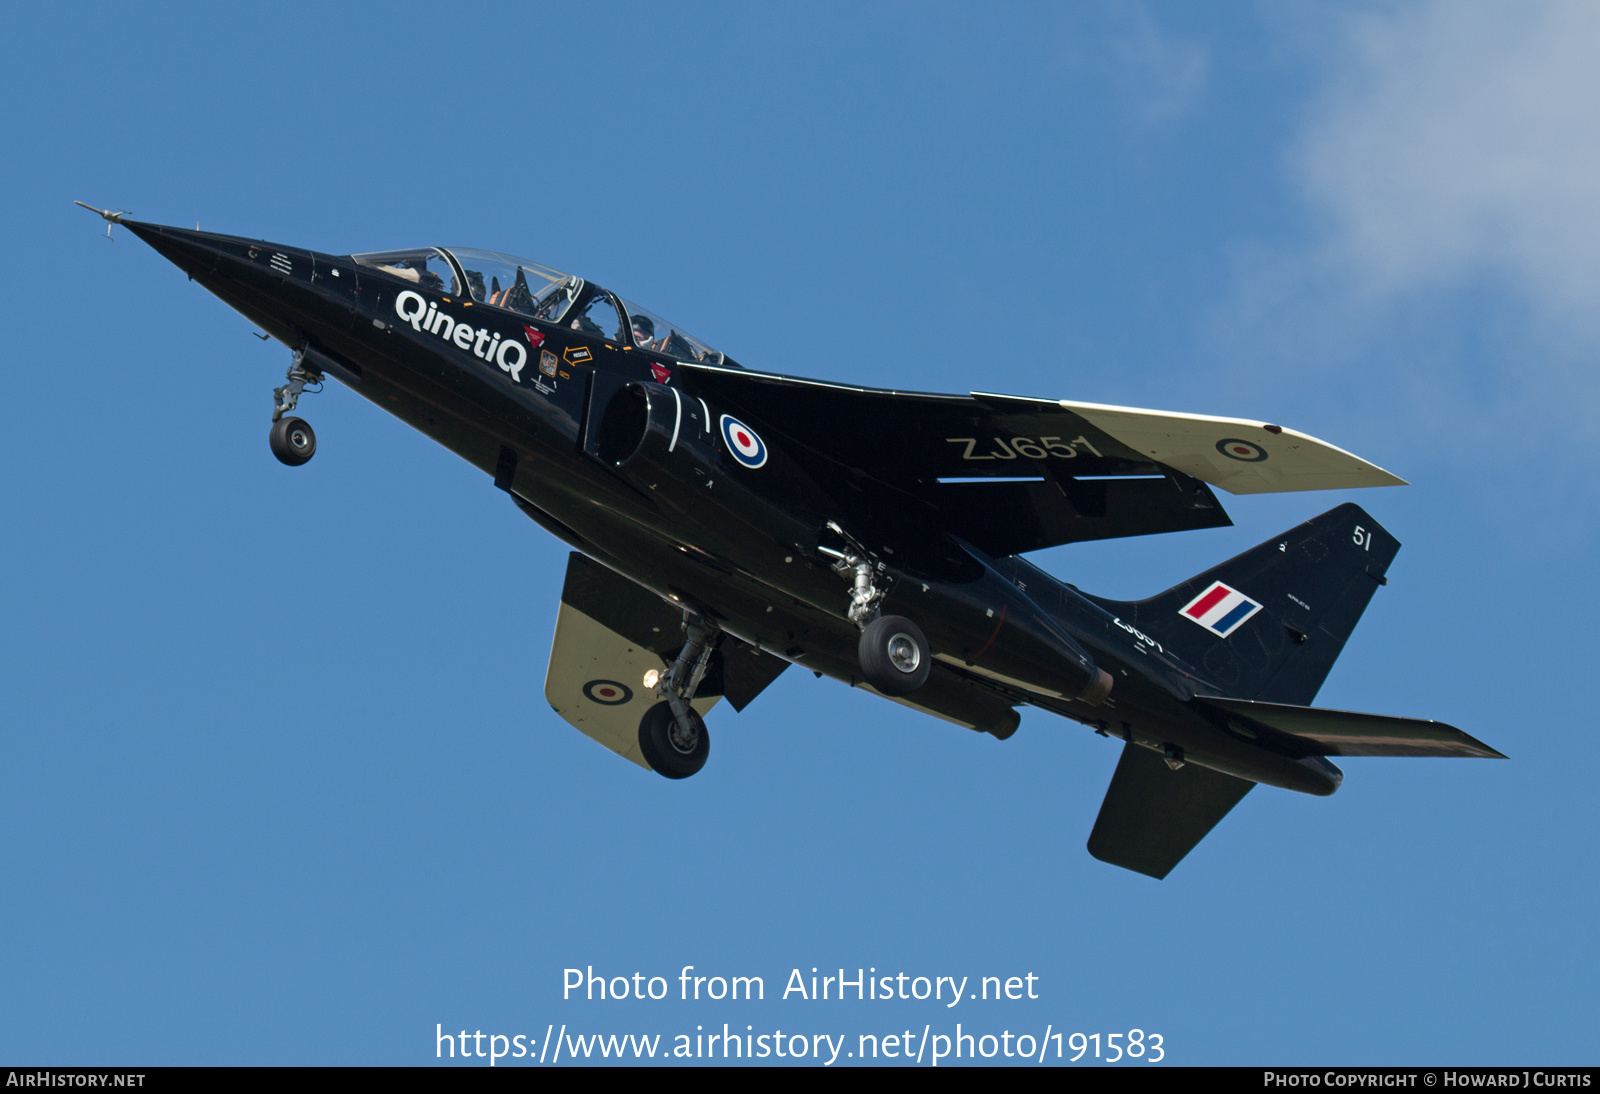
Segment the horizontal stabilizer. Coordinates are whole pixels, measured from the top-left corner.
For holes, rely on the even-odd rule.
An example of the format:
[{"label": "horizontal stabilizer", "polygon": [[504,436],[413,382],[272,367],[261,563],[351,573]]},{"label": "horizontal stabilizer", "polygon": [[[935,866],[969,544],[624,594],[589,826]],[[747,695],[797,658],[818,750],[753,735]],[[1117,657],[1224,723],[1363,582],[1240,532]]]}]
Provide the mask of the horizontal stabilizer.
[{"label": "horizontal stabilizer", "polygon": [[1194,700],[1197,705],[1224,713],[1237,730],[1256,734],[1282,749],[1304,755],[1329,756],[1400,756],[1505,758],[1503,754],[1453,726],[1434,721],[1238,699],[1206,697]]},{"label": "horizontal stabilizer", "polygon": [[1088,841],[1088,852],[1103,861],[1159,879],[1164,878],[1256,784],[1189,763],[1174,772],[1160,753],[1127,742]]}]

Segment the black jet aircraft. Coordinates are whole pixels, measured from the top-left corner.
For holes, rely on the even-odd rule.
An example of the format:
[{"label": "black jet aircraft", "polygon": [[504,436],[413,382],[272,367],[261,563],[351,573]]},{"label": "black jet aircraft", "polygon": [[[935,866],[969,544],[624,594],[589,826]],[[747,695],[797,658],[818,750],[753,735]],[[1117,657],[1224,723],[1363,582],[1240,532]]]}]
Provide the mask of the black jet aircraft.
[{"label": "black jet aircraft", "polygon": [[792,663],[1003,741],[1017,730],[1021,705],[1049,710],[1125,743],[1087,847],[1095,857],[1160,879],[1256,784],[1327,796],[1343,781],[1330,756],[1500,756],[1466,733],[1442,723],[1309,706],[1396,554],[1400,543],[1358,506],[1345,503],[1152,598],[1125,603],[1091,595],[1034,567],[1024,555],[1056,544],[1230,525],[1211,487],[1237,494],[1403,484],[1397,477],[1338,448],[1278,424],[996,394],[946,395],[871,389],[747,370],[678,326],[587,280],[500,253],[438,246],[350,256],[142,222],[95,209],[128,229],[293,353],[285,384],[275,389],[270,448],[283,464],[302,465],[317,451],[313,429],[293,413],[305,388],[331,376],[481,469],[528,517],[571,547],[545,691],[561,718],[631,762],[677,780],[699,772],[710,750],[704,715],[720,697],[740,711]]}]

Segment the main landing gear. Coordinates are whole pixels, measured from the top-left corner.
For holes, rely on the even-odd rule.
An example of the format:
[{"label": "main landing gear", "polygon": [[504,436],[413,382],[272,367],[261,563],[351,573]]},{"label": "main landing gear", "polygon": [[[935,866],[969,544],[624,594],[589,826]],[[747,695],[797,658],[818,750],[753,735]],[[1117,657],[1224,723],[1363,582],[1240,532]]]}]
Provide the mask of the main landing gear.
[{"label": "main landing gear", "polygon": [[656,692],[662,699],[645,713],[639,726],[639,743],[642,754],[653,770],[667,778],[682,779],[697,773],[704,765],[709,755],[709,734],[701,715],[689,705],[707,670],[720,633],[717,627],[697,614],[685,611],[685,628],[687,640],[671,666],[657,679]]},{"label": "main landing gear", "polygon": [[866,626],[858,640],[858,659],[864,678],[879,692],[888,696],[903,696],[914,692],[926,682],[931,671],[931,652],[926,637],[913,621],[903,616],[889,615],[878,617]]},{"label": "main landing gear", "polygon": [[324,378],[322,373],[313,366],[307,364],[305,350],[296,350],[286,376],[286,384],[274,389],[274,408],[269,443],[274,456],[287,466],[299,466],[310,460],[316,451],[316,436],[310,425],[301,418],[286,415],[296,407],[299,396],[311,385],[313,391],[319,390]]},{"label": "main landing gear", "polygon": [[880,614],[880,607],[888,589],[878,581],[886,572],[885,564],[873,560],[865,549],[834,522],[827,526],[845,541],[849,549],[845,552],[822,549],[832,558],[835,572],[852,581],[852,598],[846,617],[863,630],[858,641],[858,661],[865,681],[882,694],[897,697],[910,694],[925,684],[931,671],[932,659],[930,646],[924,634],[912,620],[902,616]]},{"label": "main landing gear", "polygon": [[709,734],[701,715],[689,707],[685,721],[682,725],[667,700],[651,706],[642,719],[639,731],[641,751],[654,771],[667,778],[684,779],[696,773],[704,766],[709,754]]}]

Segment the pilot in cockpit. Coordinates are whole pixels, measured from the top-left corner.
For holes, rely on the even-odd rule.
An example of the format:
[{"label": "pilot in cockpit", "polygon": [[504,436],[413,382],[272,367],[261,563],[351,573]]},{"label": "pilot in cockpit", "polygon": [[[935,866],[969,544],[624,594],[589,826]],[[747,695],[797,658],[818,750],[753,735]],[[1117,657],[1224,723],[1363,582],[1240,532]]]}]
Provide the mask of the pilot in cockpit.
[{"label": "pilot in cockpit", "polygon": [[652,343],[655,337],[654,324],[650,318],[640,315],[631,316],[633,338],[636,346],[643,349],[655,349]]},{"label": "pilot in cockpit", "polygon": [[523,269],[518,267],[513,285],[499,294],[498,298],[490,301],[500,306],[528,314],[535,314],[539,305],[528,284]]}]

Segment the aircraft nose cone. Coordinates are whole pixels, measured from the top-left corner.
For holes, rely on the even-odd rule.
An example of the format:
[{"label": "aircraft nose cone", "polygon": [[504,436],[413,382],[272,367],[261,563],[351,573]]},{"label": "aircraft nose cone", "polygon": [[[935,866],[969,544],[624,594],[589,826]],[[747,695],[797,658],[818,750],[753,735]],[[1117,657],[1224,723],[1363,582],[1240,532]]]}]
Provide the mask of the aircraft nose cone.
[{"label": "aircraft nose cone", "polygon": [[193,278],[215,271],[226,253],[220,244],[222,238],[198,231],[133,221],[123,220],[122,225]]},{"label": "aircraft nose cone", "polygon": [[196,281],[276,339],[295,348],[304,345],[313,329],[330,322],[349,327],[349,300],[332,301],[314,285],[315,256],[305,250],[264,241],[169,226],[124,220],[121,224]]}]

